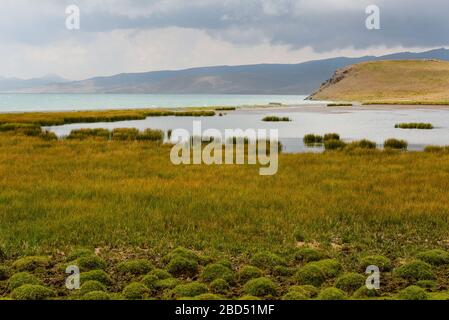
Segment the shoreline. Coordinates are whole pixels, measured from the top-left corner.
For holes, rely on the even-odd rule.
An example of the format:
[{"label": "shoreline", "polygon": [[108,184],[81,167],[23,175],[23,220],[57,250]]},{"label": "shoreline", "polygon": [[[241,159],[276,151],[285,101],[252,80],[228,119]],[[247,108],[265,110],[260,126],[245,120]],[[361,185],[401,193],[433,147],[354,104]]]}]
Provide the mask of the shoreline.
[{"label": "shoreline", "polygon": [[[66,113],[99,113],[132,112],[155,111],[159,112],[164,111],[215,111],[220,113],[243,111],[246,113],[250,112],[271,110],[279,112],[293,112],[297,111],[304,112],[325,112],[340,111],[349,112],[353,111],[392,110],[449,110],[449,105],[423,104],[369,104],[371,105],[355,104],[352,106],[334,106],[330,107],[323,103],[312,104],[271,105],[251,105],[229,106],[209,106],[199,107],[195,106],[177,107],[143,107],[121,108],[93,109],[49,110],[21,111],[0,111],[0,115],[41,114],[53,114],[51,115]],[[234,106],[236,110],[216,110],[219,108],[229,108]]]}]

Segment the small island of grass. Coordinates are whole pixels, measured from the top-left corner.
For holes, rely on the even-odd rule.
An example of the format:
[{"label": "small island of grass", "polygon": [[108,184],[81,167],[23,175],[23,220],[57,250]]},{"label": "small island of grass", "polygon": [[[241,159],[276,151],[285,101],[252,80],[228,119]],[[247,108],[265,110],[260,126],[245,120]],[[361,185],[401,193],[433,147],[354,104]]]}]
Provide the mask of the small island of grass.
[{"label": "small island of grass", "polygon": [[267,116],[262,119],[262,121],[267,122],[291,122],[292,120],[288,117],[283,117],[271,116]]},{"label": "small island of grass", "polygon": [[420,129],[427,130],[434,129],[434,126],[430,123],[400,123],[395,125],[395,128],[406,129]]}]

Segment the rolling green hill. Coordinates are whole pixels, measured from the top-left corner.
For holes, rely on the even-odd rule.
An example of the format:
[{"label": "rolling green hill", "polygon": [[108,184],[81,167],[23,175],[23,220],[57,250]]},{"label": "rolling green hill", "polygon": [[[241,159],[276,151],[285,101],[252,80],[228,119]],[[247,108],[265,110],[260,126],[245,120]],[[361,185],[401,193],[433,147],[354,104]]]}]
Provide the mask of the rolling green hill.
[{"label": "rolling green hill", "polygon": [[401,61],[383,61],[365,62],[337,70],[331,79],[324,83],[318,91],[313,94],[310,98],[314,100],[357,101],[364,103],[436,103],[449,104],[449,62],[434,60],[403,60]]}]

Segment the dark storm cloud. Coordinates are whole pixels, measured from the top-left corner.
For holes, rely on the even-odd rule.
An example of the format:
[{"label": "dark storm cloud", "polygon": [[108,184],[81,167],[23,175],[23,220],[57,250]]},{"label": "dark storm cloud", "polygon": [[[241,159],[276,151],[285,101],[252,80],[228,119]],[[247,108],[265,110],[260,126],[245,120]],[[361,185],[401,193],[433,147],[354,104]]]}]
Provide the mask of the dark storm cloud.
[{"label": "dark storm cloud", "polygon": [[[356,49],[382,45],[389,46],[420,47],[430,47],[448,45],[449,21],[446,16],[449,11],[449,0],[371,0],[367,1],[363,0],[232,0],[157,0],[153,1],[117,0],[64,1],[44,0],[34,2],[20,1],[6,1],[6,6],[0,15],[0,37],[5,40],[37,44],[42,43],[55,42],[70,35],[64,27],[64,9],[67,4],[78,4],[82,13],[82,29],[83,33],[104,32],[120,29],[150,29],[168,27],[176,27],[203,30],[215,37],[234,43],[244,43],[249,44],[268,41],[274,44],[287,44],[297,48],[309,46],[319,51],[352,47]],[[378,5],[381,10],[381,30],[371,31],[365,28],[365,7],[370,4]]]}]

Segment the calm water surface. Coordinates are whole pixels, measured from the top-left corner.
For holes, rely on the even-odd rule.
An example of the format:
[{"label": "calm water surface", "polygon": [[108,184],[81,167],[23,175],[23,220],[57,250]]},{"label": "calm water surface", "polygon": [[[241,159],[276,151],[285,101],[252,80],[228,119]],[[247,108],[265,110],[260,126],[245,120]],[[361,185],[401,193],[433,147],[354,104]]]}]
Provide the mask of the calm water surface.
[{"label": "calm water surface", "polygon": [[303,101],[307,96],[295,95],[213,95],[187,94],[183,95],[133,94],[0,94],[0,112],[48,111],[58,111],[116,109],[151,108],[201,107],[206,106],[232,106],[255,105],[265,105],[273,102],[287,105],[306,104],[319,104],[319,102]]},{"label": "calm water surface", "polygon": [[[369,109],[365,107],[342,109],[327,108],[323,106],[300,106],[275,109],[245,109],[229,112],[223,116],[199,118],[185,117],[151,117],[144,120],[128,121],[110,123],[74,124],[50,127],[48,128],[59,136],[67,136],[72,129],[87,128],[137,128],[141,130],[148,128],[165,130],[183,128],[192,132],[192,122],[201,120],[202,130],[211,128],[220,130],[224,136],[224,129],[242,129],[277,128],[285,152],[321,151],[318,149],[311,149],[304,146],[302,140],[304,135],[310,133],[323,134],[333,132],[339,133],[346,142],[365,138],[374,141],[380,145],[388,138],[396,138],[409,141],[409,150],[421,150],[427,145],[449,145],[449,109],[440,110],[436,109],[397,109],[393,110]],[[435,130],[411,130],[395,129],[394,125],[400,122],[429,122],[435,126]],[[269,115],[289,116],[293,122],[283,122],[271,123],[263,122],[262,118]]]}]

